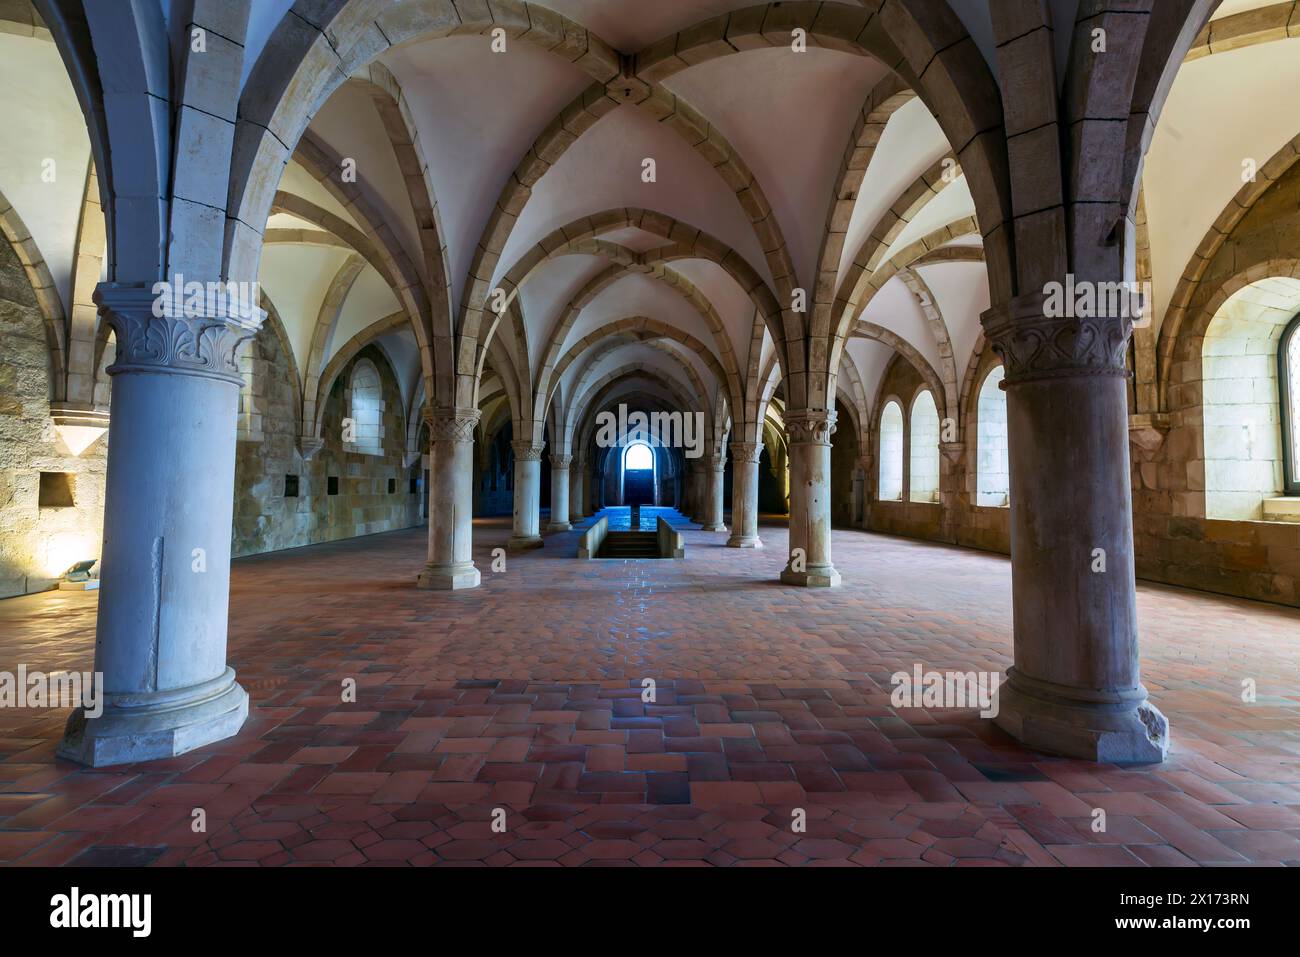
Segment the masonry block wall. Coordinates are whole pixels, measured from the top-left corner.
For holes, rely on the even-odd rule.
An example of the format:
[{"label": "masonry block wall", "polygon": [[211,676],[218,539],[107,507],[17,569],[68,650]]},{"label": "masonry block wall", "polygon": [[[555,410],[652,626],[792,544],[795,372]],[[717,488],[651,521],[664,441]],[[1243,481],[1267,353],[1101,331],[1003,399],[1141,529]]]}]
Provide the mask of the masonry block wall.
[{"label": "masonry block wall", "polygon": [[[77,560],[97,558],[100,552],[107,439],[105,435],[76,457],[60,446],[50,418],[50,356],[43,317],[22,265],[8,242],[0,242],[0,598],[53,588],[64,571]],[[46,473],[46,502],[42,505],[42,473]]]},{"label": "masonry block wall", "polygon": [[[268,323],[255,339],[254,353],[261,376],[249,383],[260,411],[260,439],[240,439],[237,451],[235,511],[232,550],[235,557],[420,525],[420,494],[411,492],[411,470],[404,467],[406,431],[401,397],[395,376],[381,351],[372,346],[363,349],[339,373],[325,405],[322,449],[305,463],[297,450],[298,429],[293,385],[282,343]],[[371,455],[343,448],[343,419],[349,416],[347,385],[354,364],[368,360],[379,372],[384,397],[382,455]]]},{"label": "masonry block wall", "polygon": [[[892,362],[883,379],[873,410],[876,417],[870,424],[871,448],[871,467],[865,477],[867,530],[1010,554],[1009,508],[976,505],[978,409],[973,389],[963,413],[963,444],[952,454],[939,454],[939,503],[910,501],[910,468],[911,412],[913,399],[926,384],[919,372],[901,356]],[[879,500],[880,462],[880,413],[892,397],[903,409],[903,435],[904,485],[902,501]],[[987,348],[976,368],[974,382],[979,383],[998,360]]]},{"label": "masonry block wall", "polygon": [[836,402],[837,429],[832,438],[831,461],[831,520],[835,527],[845,527],[854,525],[853,505],[853,483],[859,457],[858,427],[842,402]]}]

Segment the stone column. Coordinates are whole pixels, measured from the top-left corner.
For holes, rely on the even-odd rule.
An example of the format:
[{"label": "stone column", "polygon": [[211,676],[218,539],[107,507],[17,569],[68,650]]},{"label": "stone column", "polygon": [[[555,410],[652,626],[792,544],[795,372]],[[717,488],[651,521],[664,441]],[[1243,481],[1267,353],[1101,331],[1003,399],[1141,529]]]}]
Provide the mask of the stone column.
[{"label": "stone column", "polygon": [[580,458],[575,457],[570,473],[569,519],[572,526],[579,524],[585,516],[584,504],[585,496],[585,491],[583,483],[584,473],[584,464]]},{"label": "stone column", "polygon": [[717,532],[727,530],[724,520],[724,491],[725,451],[721,446],[710,451],[706,461],[706,466],[704,474],[705,496],[702,527],[704,531]]},{"label": "stone column", "polygon": [[865,512],[865,469],[860,461],[854,468],[852,483],[851,525],[858,527],[863,527]]},{"label": "stone column", "polygon": [[941,537],[946,541],[956,543],[958,536],[958,529],[967,512],[967,504],[964,491],[966,482],[966,447],[964,442],[940,442],[941,459],[940,496],[942,510],[941,527]]},{"label": "stone column", "polygon": [[540,534],[540,462],[544,447],[532,445],[529,440],[516,440],[511,443],[515,459],[515,482],[512,535],[506,544],[509,550],[525,550],[543,546],[543,540]]},{"label": "stone column", "polygon": [[249,698],[226,661],[237,414],[241,377],[235,354],[241,342],[255,335],[265,317],[260,308],[229,302],[210,302],[203,316],[172,315],[175,304],[164,296],[163,316],[155,316],[153,288],[104,283],[92,297],[116,335],[116,362],[107,370],[112,377],[112,415],[110,421],[95,665],[102,712],[92,718],[80,707],[69,718],[58,756],[96,767],[171,757],[234,735],[246,720]]},{"label": "stone column", "polygon": [[757,531],[758,503],[759,463],[763,446],[761,442],[746,442],[734,441],[729,444],[733,466],[733,496],[732,533],[726,544],[730,547],[745,548],[762,548],[762,543]]},{"label": "stone column", "polygon": [[568,487],[569,473],[572,458],[570,454],[553,454],[550,457],[552,468],[552,497],[551,520],[547,531],[560,532],[571,530],[569,519],[569,491]]},{"label": "stone column", "polygon": [[428,560],[417,580],[418,587],[433,590],[455,590],[478,587],[481,575],[472,560],[473,444],[475,427],[481,414],[477,409],[449,408],[426,409],[425,414],[431,435],[430,510]]},{"label": "stone column", "polygon": [[1000,692],[996,724],[1031,747],[1098,762],[1147,762],[1164,760],[1168,746],[1167,720],[1148,700],[1139,674],[1126,397],[1126,351],[1132,323],[1130,319],[1046,317],[1043,294],[1031,294],[984,313],[982,323],[993,348],[1004,361],[1007,398],[1015,661]]},{"label": "stone column", "polygon": [[[836,413],[831,410],[787,410],[785,422],[790,448],[790,510],[789,523],[790,561],[780,577],[783,582],[808,587],[834,587],[840,585],[840,576],[831,561],[831,511],[830,507],[831,437],[835,430]],[[795,549],[803,549],[803,556],[796,554]]]}]

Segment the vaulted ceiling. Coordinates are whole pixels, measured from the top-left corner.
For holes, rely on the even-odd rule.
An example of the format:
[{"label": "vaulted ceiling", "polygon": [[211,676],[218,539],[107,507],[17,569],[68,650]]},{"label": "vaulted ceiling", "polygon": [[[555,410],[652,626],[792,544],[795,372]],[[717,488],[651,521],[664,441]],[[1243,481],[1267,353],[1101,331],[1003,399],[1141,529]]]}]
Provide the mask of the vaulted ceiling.
[{"label": "vaulted ceiling", "polygon": [[[462,308],[483,248],[496,253],[490,283],[520,282],[486,357],[490,376],[518,407],[539,390],[542,408],[573,409],[608,375],[632,366],[714,411],[756,376],[777,389],[776,351],[745,277],[775,290],[774,269],[789,268],[793,284],[809,293],[824,282],[854,302],[860,332],[845,348],[840,389],[869,421],[880,381],[897,354],[959,388],[981,340],[979,318],[990,300],[971,194],[934,116],[875,59],[834,49],[778,44],[689,61],[658,84],[676,111],[640,104],[613,105],[574,135],[563,127],[594,81],[573,58],[514,38],[498,53],[487,35],[421,39],[392,48],[324,104],[284,174],[267,228],[260,280],[284,328],[303,382],[321,373],[341,350],[375,339],[388,354],[413,404],[419,399],[419,357],[415,336],[392,320],[403,308],[395,277],[365,236],[375,230],[413,262],[427,262],[427,223],[436,225],[453,317]],[[1201,239],[1242,185],[1242,160],[1264,164],[1300,132],[1300,42],[1284,29],[1264,44],[1198,53],[1179,72],[1148,153],[1143,183],[1158,320]],[[70,312],[90,156],[83,120],[57,52],[24,0],[0,0],[0,188],[39,249],[64,308]],[[624,54],[645,50],[720,14],[752,6],[745,0],[544,0],[539,5],[570,19]],[[245,74],[290,6],[290,0],[257,0],[247,31]],[[996,73],[996,57],[984,2],[948,0]],[[648,211],[654,218],[623,217],[584,242],[556,245],[557,233],[612,210]],[[1292,4],[1225,0],[1215,20]],[[367,198],[369,223],[338,187],[345,167]],[[689,233],[701,252],[661,262],[654,253]],[[1056,18],[1073,19],[1075,0],[1047,0]],[[518,178],[525,168],[541,175],[521,193]],[[54,160],[58,177],[42,181],[44,160]]]}]

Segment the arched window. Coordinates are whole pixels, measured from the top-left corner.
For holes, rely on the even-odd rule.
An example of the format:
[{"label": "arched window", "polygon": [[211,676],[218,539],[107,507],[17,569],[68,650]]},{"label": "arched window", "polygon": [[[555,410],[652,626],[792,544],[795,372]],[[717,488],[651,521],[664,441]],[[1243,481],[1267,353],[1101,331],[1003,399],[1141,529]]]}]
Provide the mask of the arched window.
[{"label": "arched window", "polygon": [[653,469],[653,455],[649,447],[641,442],[628,446],[625,455],[625,469],[631,471],[649,469]]},{"label": "arched window", "polygon": [[1289,520],[1292,503],[1279,501],[1279,496],[1298,494],[1296,444],[1297,370],[1300,365],[1296,333],[1297,309],[1300,305],[1300,281],[1286,276],[1260,279],[1238,288],[1222,302],[1206,326],[1201,346],[1201,384],[1205,505],[1207,518],[1236,521]]},{"label": "arched window", "polygon": [[902,411],[898,402],[891,400],[885,405],[880,421],[879,446],[879,483],[878,496],[880,501],[902,501],[904,462],[904,424]]},{"label": "arched window", "polygon": [[920,392],[913,401],[910,422],[910,470],[909,499],[914,502],[938,502],[940,463],[939,456],[940,420],[932,393],[927,389]]},{"label": "arched window", "polygon": [[1290,321],[1280,338],[1279,352],[1280,415],[1284,449],[1284,494],[1291,496],[1300,496],[1300,313]]},{"label": "arched window", "polygon": [[1007,506],[1009,502],[1009,466],[1008,457],[1006,395],[1000,386],[1004,376],[1004,368],[999,364],[988,373],[978,393],[977,408],[977,489],[976,504],[983,506]]},{"label": "arched window", "polygon": [[351,441],[345,443],[349,451],[375,455],[383,454],[382,440],[383,436],[382,414],[384,409],[381,382],[378,370],[369,359],[361,359],[355,363],[349,381],[349,411],[348,416],[351,420]]}]

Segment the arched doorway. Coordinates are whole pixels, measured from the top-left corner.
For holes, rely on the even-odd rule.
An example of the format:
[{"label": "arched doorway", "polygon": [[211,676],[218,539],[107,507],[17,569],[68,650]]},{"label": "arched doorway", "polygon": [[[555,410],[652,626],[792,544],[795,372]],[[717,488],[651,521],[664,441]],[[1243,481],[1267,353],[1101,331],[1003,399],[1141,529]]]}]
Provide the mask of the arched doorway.
[{"label": "arched doorway", "polygon": [[644,443],[637,442],[627,446],[624,451],[623,486],[623,502],[628,505],[653,505],[655,501],[656,465],[656,458],[649,446]]}]

